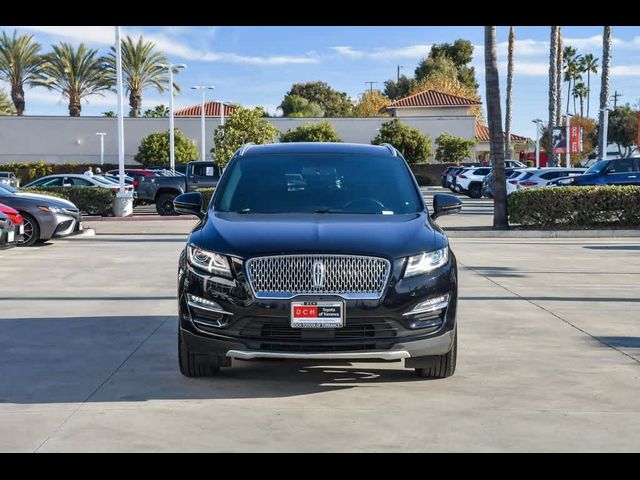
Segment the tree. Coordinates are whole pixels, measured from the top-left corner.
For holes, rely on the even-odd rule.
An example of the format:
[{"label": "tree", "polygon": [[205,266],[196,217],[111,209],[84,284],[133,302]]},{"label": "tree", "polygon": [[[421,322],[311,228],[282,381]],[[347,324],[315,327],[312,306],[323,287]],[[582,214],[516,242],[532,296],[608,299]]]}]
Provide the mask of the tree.
[{"label": "tree", "polygon": [[332,125],[328,121],[323,121],[318,123],[306,123],[288,131],[280,135],[280,142],[340,142],[342,141]]},{"label": "tree", "polygon": [[597,123],[592,119],[581,116],[575,116],[572,120],[572,126],[578,126],[582,128],[582,152],[576,153],[571,153],[571,162],[578,165],[583,159],[587,157],[596,149],[597,143]]},{"label": "tree", "polygon": [[[557,71],[558,39],[559,27],[553,25],[550,30],[550,43],[549,66],[549,115],[548,123],[549,127],[554,126],[556,121],[557,107]],[[551,149],[547,149],[551,166],[555,164],[555,157]],[[548,138],[546,143],[550,145],[552,141],[551,138],[552,131],[550,127],[548,130]]]},{"label": "tree", "polygon": [[318,81],[313,82],[299,83],[294,84],[287,95],[297,95],[319,105],[324,111],[324,116],[329,117],[339,117],[351,115],[353,106],[348,96],[345,92],[339,92],[330,87],[327,83]]},{"label": "tree", "polygon": [[461,84],[477,90],[478,86],[475,76],[475,69],[467,64],[472,62],[474,46],[469,40],[459,39],[452,44],[448,43],[436,44],[432,45],[430,52],[427,58],[421,61],[415,71],[415,77],[417,81],[425,79],[435,69],[443,67],[434,61],[439,58],[446,58],[451,60],[456,70],[457,78]]},{"label": "tree", "polygon": [[367,117],[378,116],[382,115],[379,111],[390,103],[389,99],[377,91],[363,93],[361,98],[354,108],[354,115],[360,117]]},{"label": "tree", "polygon": [[507,74],[506,106],[505,121],[505,151],[507,155],[511,156],[511,134],[512,112],[513,77],[514,64],[514,48],[515,38],[514,27],[510,26],[508,41],[508,51]]},{"label": "tree", "polygon": [[[123,81],[129,96],[129,102],[130,108],[129,117],[139,117],[142,103],[142,92],[148,88],[154,88],[160,93],[164,92],[169,83],[169,77],[165,69],[157,64],[169,63],[164,53],[155,50],[155,44],[151,42],[144,42],[141,36],[136,42],[128,35],[122,40],[121,50],[122,58]],[[116,56],[115,47],[111,46],[111,51],[107,58],[108,71],[114,84],[116,80]],[[178,85],[174,83],[174,88],[179,91]]]},{"label": "tree", "polygon": [[[146,167],[170,163],[170,139],[169,130],[162,132],[155,132],[150,134],[142,140],[139,146],[138,151],[133,159]],[[185,136],[179,129],[174,129],[174,145],[175,159],[176,163],[187,163],[198,159],[200,154],[193,141]]]},{"label": "tree", "polygon": [[403,123],[396,118],[382,124],[376,137],[372,140],[371,144],[378,145],[384,143],[388,143],[394,146],[404,157],[408,163],[419,163],[426,162],[431,153],[432,143],[430,138],[419,130]]},{"label": "tree", "polygon": [[628,104],[624,106],[619,106],[610,113],[608,127],[608,143],[618,144],[618,150],[621,156],[627,157],[637,150],[638,126],[637,112]]},{"label": "tree", "polygon": [[315,102],[311,102],[305,98],[294,94],[287,94],[284,98],[280,106],[285,117],[324,117],[324,111],[322,107]]},{"label": "tree", "polygon": [[580,109],[580,117],[584,116],[584,100],[588,93],[587,86],[583,82],[579,82],[574,84],[573,93],[574,99],[577,98],[579,99]]},{"label": "tree", "polygon": [[87,97],[97,94],[102,95],[102,91],[109,90],[114,84],[107,70],[106,58],[98,56],[98,50],[87,48],[83,42],[76,49],[69,43],[64,42],[53,46],[53,51],[46,55],[42,68],[43,79],[34,83],[61,93],[69,102],[68,107],[70,116],[75,117],[81,116],[81,101]]},{"label": "tree", "polygon": [[496,26],[485,26],[485,69],[486,89],[487,109],[493,179],[494,209],[493,228],[500,230],[508,228],[507,218],[505,166],[504,159],[504,135],[502,129],[499,77],[497,65]]},{"label": "tree", "polygon": [[554,125],[560,125],[562,118],[562,95],[563,57],[563,40],[561,27],[558,26],[557,54],[556,59],[557,63],[556,68],[556,91],[557,89],[556,98],[557,105],[555,109],[556,113],[556,116],[554,120]]},{"label": "tree", "polygon": [[157,105],[152,109],[148,109],[144,111],[143,117],[152,118],[165,118],[169,117],[170,112],[169,108],[162,104]]},{"label": "tree", "polygon": [[[611,57],[611,26],[604,26],[603,31],[603,52],[600,97],[600,104],[599,125],[603,125],[604,121],[604,109],[608,108],[609,100],[609,81]],[[604,133],[601,128],[599,131],[599,139],[598,143],[599,147],[599,158],[606,158],[607,139],[603,139]]]},{"label": "tree", "polygon": [[256,144],[272,143],[279,132],[269,121],[262,117],[264,110],[260,107],[249,109],[238,106],[234,109],[234,113],[227,118],[224,125],[217,128],[214,134],[214,147],[211,151],[212,156],[220,167],[224,167],[232,157],[236,150],[246,143],[252,142]]},{"label": "tree", "polygon": [[[568,115],[572,89],[571,86],[573,81],[575,85],[576,80],[581,79],[580,70],[580,66],[581,56],[577,55],[577,49],[568,45],[563,48],[564,74],[564,81],[568,83],[566,112]],[[574,104],[574,114],[575,112],[575,102]]]},{"label": "tree", "polygon": [[437,147],[435,157],[436,160],[442,162],[455,162],[457,165],[461,161],[471,157],[471,151],[476,142],[475,140],[467,140],[462,137],[451,135],[446,132],[444,132],[436,138]]},{"label": "tree", "polygon": [[117,117],[117,115],[115,111],[109,110],[111,111],[102,112],[104,117],[113,118]]},{"label": "tree", "polygon": [[0,116],[15,115],[16,111],[5,90],[0,89]]},{"label": "tree", "polygon": [[41,45],[33,40],[33,35],[25,35],[17,36],[15,29],[12,37],[7,36],[4,31],[0,40],[0,79],[9,83],[11,91],[11,98],[17,115],[22,116],[25,109],[25,102],[24,85],[32,86],[36,80],[41,78],[41,66],[44,58],[39,53]]},{"label": "tree", "polygon": [[384,95],[391,100],[396,100],[408,96],[415,87],[415,80],[404,75],[401,75],[397,81],[391,80],[391,79],[384,82]]},{"label": "tree", "polygon": [[598,70],[598,60],[593,54],[589,53],[582,57],[581,66],[581,71],[587,74],[587,103],[586,116],[589,117],[590,97],[590,73],[597,74]]}]

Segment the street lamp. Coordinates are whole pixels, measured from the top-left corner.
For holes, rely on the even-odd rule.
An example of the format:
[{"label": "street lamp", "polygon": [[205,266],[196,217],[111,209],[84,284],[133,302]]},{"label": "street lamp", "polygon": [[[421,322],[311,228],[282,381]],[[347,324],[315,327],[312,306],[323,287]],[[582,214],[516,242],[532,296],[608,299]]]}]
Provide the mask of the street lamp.
[{"label": "street lamp", "polygon": [[570,126],[571,118],[575,115],[568,113],[566,115],[566,142],[565,140],[566,146],[566,168],[571,168],[570,157],[571,144],[570,139]]},{"label": "street lamp", "polygon": [[192,86],[191,88],[194,90],[202,90],[201,117],[201,156],[200,160],[205,162],[205,141],[206,137],[205,126],[205,90],[212,90],[216,87],[212,86]]},{"label": "street lamp", "polygon": [[608,106],[599,110],[603,113],[602,132],[602,140],[600,148],[601,148],[601,160],[606,160],[608,156],[607,148],[608,146],[608,117],[609,111],[613,111]]},{"label": "street lamp", "polygon": [[169,73],[170,93],[170,130],[169,134],[170,140],[170,168],[173,173],[175,173],[175,159],[174,136],[174,96],[173,92],[174,88],[173,75],[175,70],[176,74],[181,69],[187,68],[184,64],[158,63],[157,66],[161,68],[167,69]]},{"label": "street lamp", "polygon": [[99,136],[100,136],[100,164],[104,166],[104,136],[106,136],[106,132],[99,132],[95,134]]},{"label": "street lamp", "polygon": [[223,126],[224,124],[225,117],[224,114],[225,105],[228,104],[224,101],[220,101],[218,102],[220,105],[220,115],[221,117],[220,126]]},{"label": "street lamp", "polygon": [[536,124],[536,168],[540,168],[540,141],[541,129],[541,125],[543,121],[540,119],[534,119],[536,120],[531,121]]}]

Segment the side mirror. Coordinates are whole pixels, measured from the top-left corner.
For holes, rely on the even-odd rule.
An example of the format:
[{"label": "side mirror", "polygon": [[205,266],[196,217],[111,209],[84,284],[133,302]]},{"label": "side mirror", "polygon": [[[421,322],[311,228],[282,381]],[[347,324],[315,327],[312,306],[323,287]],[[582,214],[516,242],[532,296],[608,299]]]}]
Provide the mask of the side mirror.
[{"label": "side mirror", "polygon": [[462,208],[462,203],[457,196],[449,194],[435,194],[433,198],[433,212],[430,219],[434,220],[439,217],[445,215],[455,214],[460,212]]},{"label": "side mirror", "polygon": [[201,192],[190,192],[176,196],[173,201],[175,212],[181,215],[195,215],[200,219],[204,218],[205,215],[202,209],[203,198]]}]

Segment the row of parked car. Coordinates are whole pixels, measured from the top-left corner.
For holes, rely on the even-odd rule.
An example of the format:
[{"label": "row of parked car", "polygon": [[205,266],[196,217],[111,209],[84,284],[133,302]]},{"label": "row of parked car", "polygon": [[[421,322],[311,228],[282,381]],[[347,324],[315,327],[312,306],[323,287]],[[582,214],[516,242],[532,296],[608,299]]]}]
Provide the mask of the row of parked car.
[{"label": "row of parked car", "polygon": [[[567,168],[557,167],[529,168],[517,161],[509,160],[505,162],[506,191],[508,195],[520,189],[545,187],[603,185],[640,185],[640,158],[630,157],[598,161],[589,168]],[[493,197],[493,189],[492,168],[487,166],[465,166],[461,167],[449,167],[442,174],[442,187],[449,188],[454,192],[465,194],[472,198]]]}]

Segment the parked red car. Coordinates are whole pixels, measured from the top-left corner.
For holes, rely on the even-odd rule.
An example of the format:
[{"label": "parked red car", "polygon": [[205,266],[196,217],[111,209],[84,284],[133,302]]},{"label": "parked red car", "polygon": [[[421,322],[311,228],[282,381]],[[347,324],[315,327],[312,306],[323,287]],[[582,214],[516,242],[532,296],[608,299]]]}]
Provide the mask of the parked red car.
[{"label": "parked red car", "polygon": [[0,212],[7,216],[12,222],[15,227],[15,241],[18,242],[22,241],[22,237],[24,233],[24,222],[23,218],[18,211],[4,204],[0,203]]}]

